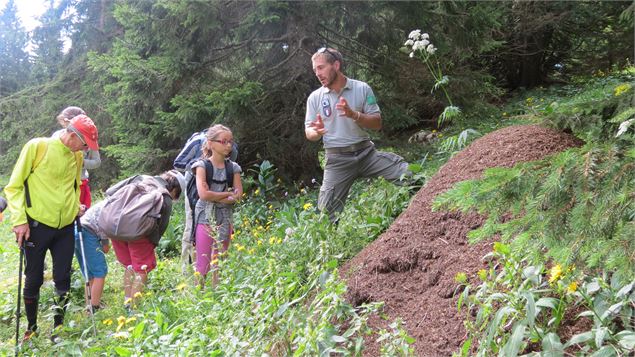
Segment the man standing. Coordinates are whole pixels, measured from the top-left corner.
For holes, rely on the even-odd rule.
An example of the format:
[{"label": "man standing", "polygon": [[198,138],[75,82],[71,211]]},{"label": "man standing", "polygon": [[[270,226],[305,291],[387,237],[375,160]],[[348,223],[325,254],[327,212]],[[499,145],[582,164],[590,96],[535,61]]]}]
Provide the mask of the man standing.
[{"label": "man standing", "polygon": [[23,340],[29,340],[37,331],[37,317],[40,287],[43,283],[44,262],[46,251],[50,250],[53,263],[53,278],[56,290],[54,313],[54,328],[51,338],[55,342],[58,327],[62,325],[70,288],[71,266],[74,250],[74,234],[73,223],[77,216],[83,214],[84,208],[79,201],[80,196],[81,172],[83,164],[83,150],[98,150],[98,131],[92,120],[85,115],[78,115],[71,120],[64,133],[59,138],[38,138],[30,140],[23,148],[17,161],[8,184],[4,190],[8,199],[14,233],[19,247],[24,250],[26,262],[23,294],[28,325]]},{"label": "man standing", "polygon": [[388,180],[396,181],[409,172],[408,165],[403,158],[395,154],[375,150],[374,145],[365,129],[380,130],[382,125],[380,110],[373,92],[369,85],[363,82],[346,77],[342,72],[343,60],[341,53],[333,48],[321,48],[312,57],[312,68],[322,87],[311,93],[308,99],[305,120],[305,134],[307,139],[311,141],[323,140],[326,157],[323,180],[318,199],[318,208],[329,214],[329,219],[333,222],[337,221],[337,214],[342,211],[350,188],[357,178],[376,177],[383,177]]}]

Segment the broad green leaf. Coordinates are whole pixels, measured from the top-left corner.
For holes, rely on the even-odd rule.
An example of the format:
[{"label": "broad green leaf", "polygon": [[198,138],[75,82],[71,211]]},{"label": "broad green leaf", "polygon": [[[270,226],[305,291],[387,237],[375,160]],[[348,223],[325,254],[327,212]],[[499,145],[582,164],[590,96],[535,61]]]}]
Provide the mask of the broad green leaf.
[{"label": "broad green leaf", "polygon": [[608,335],[608,330],[606,327],[602,326],[596,330],[595,339],[595,343],[597,347],[599,347],[603,345],[605,337]]},{"label": "broad green leaf", "polygon": [[287,302],[283,304],[279,308],[274,315],[275,318],[279,318],[285,313],[289,306],[289,303]]},{"label": "broad green leaf", "polygon": [[633,351],[635,348],[635,332],[631,331],[621,331],[614,336],[618,341],[619,345],[628,350]]},{"label": "broad green leaf", "polygon": [[564,348],[561,342],[559,337],[554,333],[549,333],[542,339],[542,346],[543,350],[541,355],[544,357],[559,357],[564,356]]},{"label": "broad green leaf", "polygon": [[624,286],[616,293],[616,297],[618,298],[622,298],[626,296],[632,289],[635,284],[635,282],[631,282],[631,283]]},{"label": "broad green leaf", "polygon": [[555,310],[559,303],[559,300],[555,298],[548,297],[544,297],[539,299],[536,301],[536,306],[550,308]]},{"label": "broad green leaf", "polygon": [[115,351],[119,356],[128,357],[132,355],[132,352],[126,348],[120,346],[116,346],[118,347],[115,347]]},{"label": "broad green leaf", "polygon": [[499,356],[504,357],[517,356],[522,346],[525,334],[526,328],[526,323],[522,322],[516,324],[513,329],[512,335],[502,350],[499,351]]},{"label": "broad green leaf", "polygon": [[464,342],[461,348],[461,357],[468,356],[469,356],[469,352],[471,347],[472,341],[472,337],[471,337],[466,341]]},{"label": "broad green leaf", "polygon": [[499,329],[502,328],[502,322],[506,316],[512,313],[514,313],[517,311],[515,309],[509,306],[505,306],[499,310],[498,310],[494,318],[489,325],[487,338],[485,342],[486,347],[493,341],[494,337]]},{"label": "broad green leaf", "polygon": [[601,319],[604,320],[610,316],[618,313],[624,304],[624,302],[622,301],[612,305],[601,315]]},{"label": "broad green leaf", "polygon": [[529,292],[526,291],[522,293],[522,295],[526,300],[526,315],[528,324],[530,328],[533,328],[535,320],[537,314],[536,305],[533,294]]},{"label": "broad green leaf", "polygon": [[342,343],[346,342],[347,339],[341,336],[337,335],[333,335],[332,337],[331,335],[331,340],[336,343]]},{"label": "broad green leaf", "polygon": [[582,333],[572,336],[570,340],[565,344],[565,348],[566,348],[573,345],[584,343],[592,339],[594,335],[592,331],[589,331]]},{"label": "broad green leaf", "polygon": [[603,347],[599,350],[593,353],[590,357],[610,357],[617,356],[617,354],[615,350],[612,346],[608,345]]},{"label": "broad green leaf", "polygon": [[600,286],[596,279],[591,282],[586,285],[586,292],[587,294],[591,295],[600,290]]}]

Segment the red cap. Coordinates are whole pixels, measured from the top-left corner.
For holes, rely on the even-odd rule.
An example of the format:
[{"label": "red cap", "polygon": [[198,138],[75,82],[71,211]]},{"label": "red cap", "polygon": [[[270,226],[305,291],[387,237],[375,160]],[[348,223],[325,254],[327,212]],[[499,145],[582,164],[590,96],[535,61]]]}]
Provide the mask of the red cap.
[{"label": "red cap", "polygon": [[71,119],[69,126],[81,135],[81,137],[90,149],[97,151],[99,148],[97,140],[98,140],[98,131],[93,121],[87,116],[82,114],[78,115]]}]

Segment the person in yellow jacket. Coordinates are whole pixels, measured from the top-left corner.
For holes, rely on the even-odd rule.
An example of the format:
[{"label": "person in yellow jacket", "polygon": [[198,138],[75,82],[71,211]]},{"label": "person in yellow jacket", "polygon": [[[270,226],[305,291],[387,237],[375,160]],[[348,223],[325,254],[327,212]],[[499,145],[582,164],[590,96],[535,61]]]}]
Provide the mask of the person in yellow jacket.
[{"label": "person in yellow jacket", "polygon": [[56,290],[56,299],[54,309],[54,328],[51,338],[55,343],[58,327],[62,326],[70,288],[71,274],[71,267],[74,251],[74,221],[77,216],[81,216],[85,208],[79,205],[80,192],[79,188],[83,163],[83,151],[87,149],[98,150],[97,138],[98,134],[97,128],[91,119],[85,115],[78,115],[72,119],[65,133],[57,138],[35,138],[26,143],[22,149],[5,190],[14,233],[19,247],[23,249],[26,262],[25,271],[25,283],[23,291],[25,310],[28,324],[23,341],[30,339],[37,330],[37,316],[40,287],[43,283],[44,262],[47,249],[51,252],[53,264],[53,278]]}]

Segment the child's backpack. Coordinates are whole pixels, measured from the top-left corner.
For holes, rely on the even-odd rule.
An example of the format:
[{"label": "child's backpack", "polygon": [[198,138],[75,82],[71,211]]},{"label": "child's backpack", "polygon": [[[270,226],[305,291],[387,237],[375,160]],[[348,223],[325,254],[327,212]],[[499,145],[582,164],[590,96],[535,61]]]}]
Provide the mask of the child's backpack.
[{"label": "child's backpack", "polygon": [[[199,199],[196,183],[196,176],[192,175],[187,183],[186,189],[187,195],[187,199],[191,209],[191,217],[193,224],[193,229],[191,230],[190,241],[195,242],[196,222],[195,206]],[[209,160],[205,159],[206,181],[208,183],[226,184],[228,189],[233,187],[233,179],[234,173],[232,160],[227,159],[225,161],[225,165],[226,181],[219,181],[214,179],[214,168]]]},{"label": "child's backpack", "polygon": [[103,233],[110,238],[123,241],[134,241],[150,233],[156,228],[161,217],[161,211],[164,199],[164,195],[169,195],[168,191],[152,177],[146,177],[139,181],[134,181],[126,185],[121,188],[108,198],[100,214],[98,224]]},{"label": "child's backpack", "polygon": [[[234,174],[233,167],[233,162],[228,159],[225,160],[226,181],[220,181],[213,179],[214,171],[214,167],[208,159],[204,160],[206,173],[206,181],[209,185],[209,183],[226,184],[228,189],[233,187],[233,178]],[[187,183],[186,189],[187,195],[187,199],[191,208],[193,212],[199,199],[199,195],[197,190],[196,181],[196,176],[192,175]]]}]

